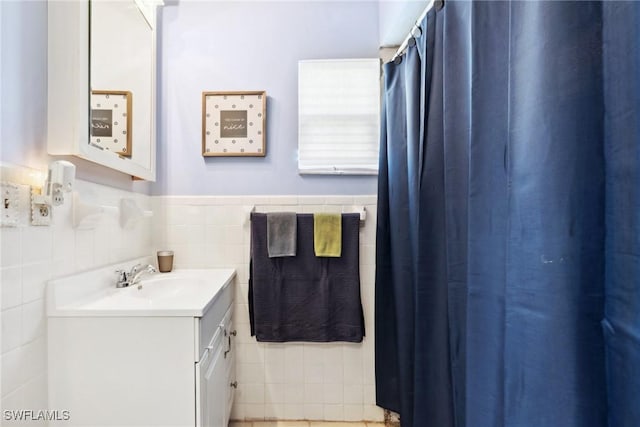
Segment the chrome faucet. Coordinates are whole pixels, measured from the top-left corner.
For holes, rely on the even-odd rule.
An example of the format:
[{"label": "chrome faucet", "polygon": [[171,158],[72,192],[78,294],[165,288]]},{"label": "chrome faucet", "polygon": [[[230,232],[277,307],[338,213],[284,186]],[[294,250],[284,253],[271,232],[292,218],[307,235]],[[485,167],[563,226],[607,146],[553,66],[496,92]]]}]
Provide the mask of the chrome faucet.
[{"label": "chrome faucet", "polygon": [[143,266],[142,264],[134,265],[129,273],[123,270],[117,270],[118,278],[116,285],[117,288],[121,288],[130,286],[136,284],[139,280],[140,276],[144,274],[148,274],[155,273],[157,270],[151,265]]}]

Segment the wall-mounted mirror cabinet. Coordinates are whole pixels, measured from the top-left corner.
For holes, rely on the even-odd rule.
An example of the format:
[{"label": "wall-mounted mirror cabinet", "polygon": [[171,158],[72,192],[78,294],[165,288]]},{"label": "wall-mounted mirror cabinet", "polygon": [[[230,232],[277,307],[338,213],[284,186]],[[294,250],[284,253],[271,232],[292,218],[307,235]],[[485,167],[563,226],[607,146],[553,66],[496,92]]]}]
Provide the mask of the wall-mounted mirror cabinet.
[{"label": "wall-mounted mirror cabinet", "polygon": [[141,179],[155,181],[155,136],[156,36],[157,0],[77,0],[48,2],[48,152],[54,155],[74,155]]}]

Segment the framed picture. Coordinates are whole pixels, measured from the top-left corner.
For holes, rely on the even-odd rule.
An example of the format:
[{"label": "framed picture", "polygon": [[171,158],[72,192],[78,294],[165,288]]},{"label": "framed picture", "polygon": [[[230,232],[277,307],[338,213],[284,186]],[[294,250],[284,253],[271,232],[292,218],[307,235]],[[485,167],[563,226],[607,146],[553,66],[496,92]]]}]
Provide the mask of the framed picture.
[{"label": "framed picture", "polygon": [[266,149],[265,137],[266,127],[266,91],[248,91],[244,92],[203,92],[202,97],[202,156],[253,156],[264,157]]},{"label": "framed picture", "polygon": [[96,90],[91,92],[91,111],[90,144],[103,150],[111,151],[121,156],[130,157],[132,154],[132,93],[129,91],[108,91]]}]

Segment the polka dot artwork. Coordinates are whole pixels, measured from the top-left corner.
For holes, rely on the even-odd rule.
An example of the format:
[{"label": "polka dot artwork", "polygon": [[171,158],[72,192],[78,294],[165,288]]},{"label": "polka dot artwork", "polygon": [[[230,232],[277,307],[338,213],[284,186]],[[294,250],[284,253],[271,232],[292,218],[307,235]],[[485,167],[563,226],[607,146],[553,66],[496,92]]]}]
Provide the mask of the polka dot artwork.
[{"label": "polka dot artwork", "polygon": [[[101,148],[106,151],[110,151],[126,157],[131,157],[132,153],[132,132],[130,132],[132,115],[132,93],[127,91],[101,91],[97,90],[92,92],[91,97],[91,130],[90,143],[95,146]],[[118,137],[123,134],[126,137]]]},{"label": "polka dot artwork", "polygon": [[202,155],[207,156],[255,156],[264,157],[266,149],[265,134],[266,121],[265,117],[267,100],[266,91],[256,92],[203,92],[202,105]]}]

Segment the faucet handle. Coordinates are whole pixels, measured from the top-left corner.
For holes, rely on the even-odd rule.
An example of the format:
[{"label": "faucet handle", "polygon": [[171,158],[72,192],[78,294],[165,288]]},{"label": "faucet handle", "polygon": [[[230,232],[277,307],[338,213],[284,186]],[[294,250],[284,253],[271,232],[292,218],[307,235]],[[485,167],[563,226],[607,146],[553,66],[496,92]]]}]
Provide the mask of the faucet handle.
[{"label": "faucet handle", "polygon": [[138,272],[143,268],[143,265],[139,263],[133,266],[128,274],[130,275],[128,276],[132,276],[134,275]]},{"label": "faucet handle", "polygon": [[116,287],[123,287],[127,286],[128,282],[128,275],[126,271],[118,269],[115,272],[118,276]]}]

